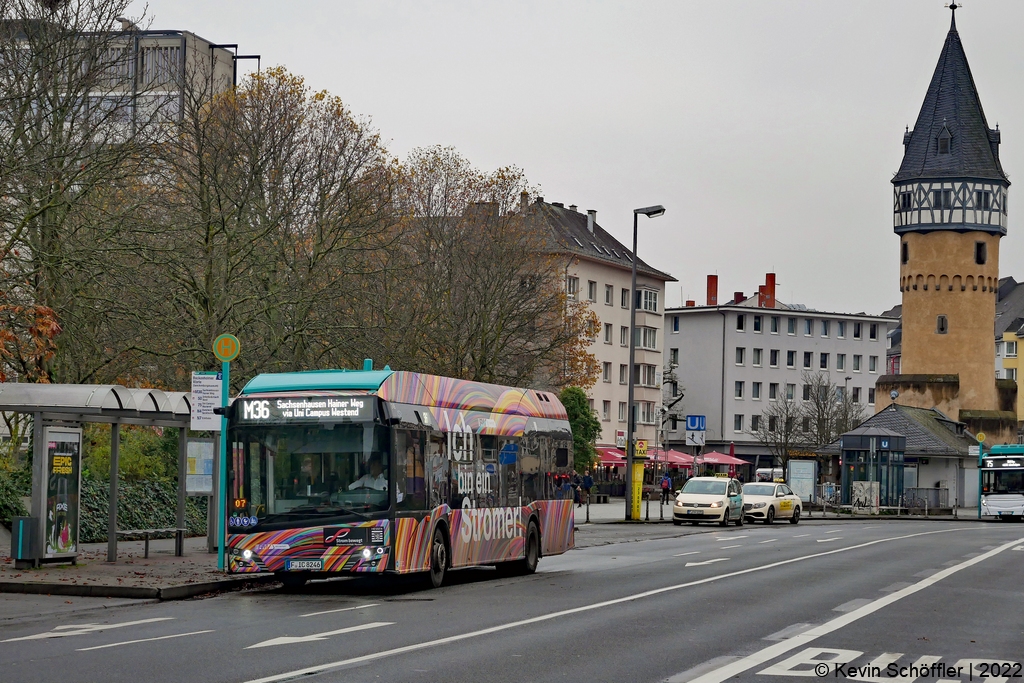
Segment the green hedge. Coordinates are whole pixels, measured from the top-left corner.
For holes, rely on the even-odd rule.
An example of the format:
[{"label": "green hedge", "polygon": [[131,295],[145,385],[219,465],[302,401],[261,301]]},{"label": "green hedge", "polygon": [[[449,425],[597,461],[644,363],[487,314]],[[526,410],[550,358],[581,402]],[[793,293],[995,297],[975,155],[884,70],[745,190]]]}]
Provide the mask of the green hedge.
[{"label": "green hedge", "polygon": [[[172,528],[176,526],[177,492],[175,482],[141,482],[131,483],[120,481],[118,489],[118,530],[156,528]],[[84,543],[103,542],[107,540],[108,483],[83,478],[81,496],[81,523],[79,540]],[[202,536],[206,534],[207,497],[188,497],[186,507],[186,524],[189,536]]]},{"label": "green hedge", "polygon": [[11,518],[17,516],[24,516],[28,514],[23,507],[21,498],[28,493],[23,493],[22,488],[10,472],[0,470],[0,523],[10,526]]}]

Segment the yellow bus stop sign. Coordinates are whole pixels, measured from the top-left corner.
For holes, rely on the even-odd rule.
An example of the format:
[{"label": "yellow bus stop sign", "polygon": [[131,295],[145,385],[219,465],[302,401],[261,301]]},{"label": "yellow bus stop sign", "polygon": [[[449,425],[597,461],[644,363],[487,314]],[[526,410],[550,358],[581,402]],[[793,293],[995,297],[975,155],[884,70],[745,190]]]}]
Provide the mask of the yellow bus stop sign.
[{"label": "yellow bus stop sign", "polygon": [[976,436],[976,440],[980,443],[984,443],[986,436],[983,432],[979,432]]},{"label": "yellow bus stop sign", "polygon": [[212,346],[213,352],[217,359],[223,362],[231,362],[238,356],[240,349],[240,344],[238,340],[234,335],[228,334],[222,334],[215,339]]}]

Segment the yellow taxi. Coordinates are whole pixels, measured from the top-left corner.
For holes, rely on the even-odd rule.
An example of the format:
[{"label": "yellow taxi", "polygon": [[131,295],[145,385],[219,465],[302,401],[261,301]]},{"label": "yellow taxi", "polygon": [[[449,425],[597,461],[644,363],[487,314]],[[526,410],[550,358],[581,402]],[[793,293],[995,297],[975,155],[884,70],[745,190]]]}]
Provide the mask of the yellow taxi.
[{"label": "yellow taxi", "polygon": [[759,482],[744,484],[743,489],[743,516],[751,522],[760,520],[767,524],[772,524],[776,518],[787,518],[793,524],[798,524],[802,510],[802,502],[785,483]]}]

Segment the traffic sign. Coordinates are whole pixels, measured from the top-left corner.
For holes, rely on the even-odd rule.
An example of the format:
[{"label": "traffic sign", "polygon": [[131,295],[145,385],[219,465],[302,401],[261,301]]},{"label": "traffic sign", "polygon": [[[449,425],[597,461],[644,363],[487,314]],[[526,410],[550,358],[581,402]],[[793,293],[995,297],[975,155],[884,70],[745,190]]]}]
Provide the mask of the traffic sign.
[{"label": "traffic sign", "polygon": [[636,439],[634,449],[634,456],[638,458],[647,458],[648,441],[645,439]]},{"label": "traffic sign", "polygon": [[231,334],[222,334],[215,339],[212,346],[214,355],[222,362],[231,362],[238,356],[240,349],[240,344],[237,338]]},{"label": "traffic sign", "polygon": [[687,431],[685,434],[685,443],[689,446],[703,446],[706,444],[705,439],[706,435],[706,431]]},{"label": "traffic sign", "polygon": [[686,415],[686,431],[706,431],[706,416],[702,415]]},{"label": "traffic sign", "polygon": [[980,445],[968,446],[969,456],[975,457],[980,456],[981,452]]},{"label": "traffic sign", "polygon": [[980,443],[984,443],[986,436],[983,432],[979,432],[976,436],[976,440]]}]

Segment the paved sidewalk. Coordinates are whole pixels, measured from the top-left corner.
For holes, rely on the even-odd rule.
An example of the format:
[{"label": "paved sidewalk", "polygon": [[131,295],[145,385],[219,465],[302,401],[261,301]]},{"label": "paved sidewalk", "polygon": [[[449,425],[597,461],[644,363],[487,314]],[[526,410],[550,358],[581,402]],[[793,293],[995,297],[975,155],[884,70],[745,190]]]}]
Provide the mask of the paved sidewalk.
[{"label": "paved sidewalk", "polygon": [[7,548],[0,547],[0,593],[29,593],[53,595],[135,599],[181,599],[218,591],[237,589],[256,583],[272,582],[273,576],[246,577],[230,576],[216,570],[217,555],[206,553],[206,537],[185,539],[185,556],[174,557],[174,539],[151,540],[149,558],[144,558],[144,541],[126,541],[118,543],[118,562],[106,563],[106,544],[82,544],[77,564],[45,564],[39,569],[22,570],[15,569]]}]

